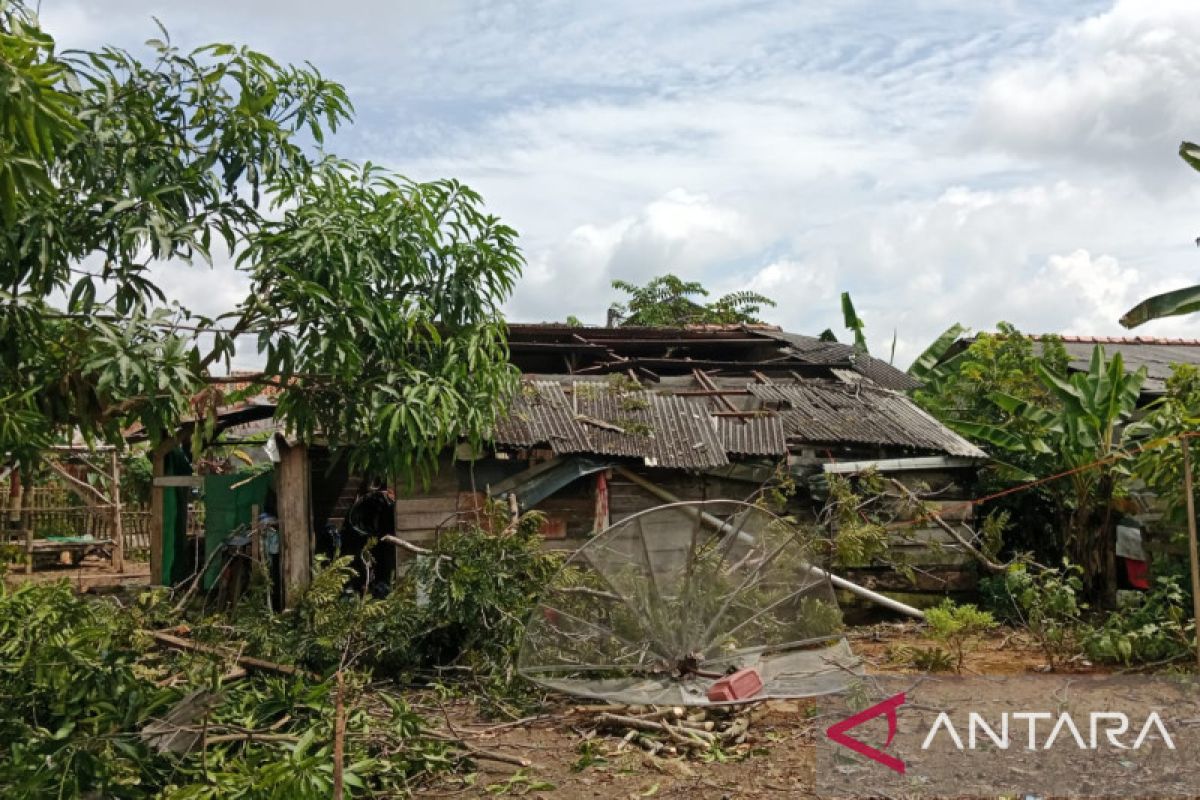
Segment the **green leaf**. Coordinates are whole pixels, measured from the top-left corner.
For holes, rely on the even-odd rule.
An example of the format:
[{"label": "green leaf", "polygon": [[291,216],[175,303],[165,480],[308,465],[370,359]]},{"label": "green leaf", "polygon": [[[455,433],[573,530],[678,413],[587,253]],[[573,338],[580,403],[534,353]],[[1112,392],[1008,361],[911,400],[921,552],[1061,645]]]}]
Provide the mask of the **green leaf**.
[{"label": "green leaf", "polygon": [[843,292],[840,296],[845,328],[854,332],[854,347],[864,353],[868,352],[864,331],[865,326],[862,320],[858,317],[849,292]]},{"label": "green leaf", "polygon": [[1119,320],[1124,327],[1131,329],[1152,320],[1193,313],[1200,310],[1200,285],[1195,285],[1153,296],[1144,300],[1125,313]]}]

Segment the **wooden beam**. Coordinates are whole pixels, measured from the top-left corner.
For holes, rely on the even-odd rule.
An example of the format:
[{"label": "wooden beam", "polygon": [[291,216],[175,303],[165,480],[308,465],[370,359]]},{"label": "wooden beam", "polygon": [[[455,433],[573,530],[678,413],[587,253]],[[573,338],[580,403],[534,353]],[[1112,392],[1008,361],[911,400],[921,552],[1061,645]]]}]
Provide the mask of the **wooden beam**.
[{"label": "wooden beam", "polygon": [[112,570],[118,574],[124,571],[124,536],[122,514],[121,479],[121,467],[119,458],[116,450],[111,450],[110,458],[112,486],[111,490],[112,512],[112,537],[113,541],[112,554]]},{"label": "wooden beam", "polygon": [[681,390],[670,393],[679,396],[713,397],[718,396],[748,396],[752,393],[744,389],[704,389],[700,390]]},{"label": "wooden beam", "polygon": [[761,408],[752,410],[740,411],[723,411],[709,412],[710,416],[721,417],[743,418],[772,417],[779,416],[775,410]]},{"label": "wooden beam", "polygon": [[180,475],[176,476],[169,476],[155,477],[153,480],[153,486],[167,488],[202,488],[204,484],[204,477],[201,475]]},{"label": "wooden beam", "polygon": [[[693,374],[698,384],[708,391],[716,391],[720,388],[706,375],[702,369],[694,369]],[[721,406],[725,407],[726,411],[738,415],[739,410],[727,397],[722,394],[717,394],[712,396]]]},{"label": "wooden beam", "polygon": [[163,439],[151,454],[153,477],[155,481],[151,488],[150,517],[148,523],[148,535],[150,546],[150,582],[151,586],[164,584],[163,565],[164,488],[158,485],[156,481],[164,476],[166,455],[178,444],[175,438]]},{"label": "wooden beam", "polygon": [[63,467],[51,459],[44,459],[43,462],[59,475],[67,480],[69,489],[90,505],[100,504],[105,505],[109,504],[108,498],[96,488],[72,475]]},{"label": "wooden beam", "polygon": [[280,572],[283,608],[293,607],[310,582],[313,553],[313,532],[311,490],[311,470],[307,445],[301,443],[290,447],[278,436],[281,459],[277,482],[277,501],[280,532]]}]

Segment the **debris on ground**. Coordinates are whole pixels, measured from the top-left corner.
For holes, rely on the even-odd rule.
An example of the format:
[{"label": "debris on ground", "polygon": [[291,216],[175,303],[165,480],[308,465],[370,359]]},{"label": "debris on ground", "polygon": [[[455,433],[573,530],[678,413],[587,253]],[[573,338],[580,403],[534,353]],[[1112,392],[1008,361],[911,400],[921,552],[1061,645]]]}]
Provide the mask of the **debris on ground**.
[{"label": "debris on ground", "polygon": [[730,752],[745,744],[750,723],[750,706],[666,707],[650,706],[595,705],[573,707],[572,714],[588,719],[589,729],[583,734],[585,741],[601,735],[620,740],[615,752],[621,752],[630,747],[637,747],[655,756],[703,758],[718,752]]}]

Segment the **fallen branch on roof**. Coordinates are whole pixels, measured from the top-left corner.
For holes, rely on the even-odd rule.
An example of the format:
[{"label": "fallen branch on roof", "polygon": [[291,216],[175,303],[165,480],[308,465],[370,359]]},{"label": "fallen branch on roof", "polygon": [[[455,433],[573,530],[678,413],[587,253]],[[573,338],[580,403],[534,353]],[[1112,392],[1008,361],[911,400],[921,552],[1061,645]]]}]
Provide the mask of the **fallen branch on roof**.
[{"label": "fallen branch on roof", "polygon": [[627,432],[624,428],[606,421],[585,415],[578,414],[573,418],[578,422],[620,434],[626,434]]}]

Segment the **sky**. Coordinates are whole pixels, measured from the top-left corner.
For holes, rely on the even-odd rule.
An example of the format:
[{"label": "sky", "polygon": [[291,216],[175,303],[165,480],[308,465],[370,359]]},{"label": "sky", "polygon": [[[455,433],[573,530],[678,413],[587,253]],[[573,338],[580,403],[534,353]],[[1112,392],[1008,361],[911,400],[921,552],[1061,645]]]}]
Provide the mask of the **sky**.
[{"label": "sky", "polygon": [[[1003,319],[1033,333],[1120,335],[1119,315],[1149,294],[1200,282],[1200,176],[1176,156],[1181,139],[1200,139],[1200,7],[1192,0],[1050,2],[1046,0],[835,2],[780,0],[608,0],[600,3],[341,0],[207,0],[203,3],[123,0],[41,0],[41,21],[63,47],[121,46],[138,52],[159,19],[183,48],[218,40],[246,44],[284,61],[311,62],[347,87],[357,108],[356,122],[326,143],[338,155],[384,164],[415,179],[458,178],[482,193],[490,210],[517,229],[528,266],[505,311],[512,321],[581,320],[603,325],[614,278],[642,282],[667,271],[702,283],[716,295],[750,288],[776,299],[765,320],[814,336],[827,327],[842,332],[839,294],[851,292],[873,352],[904,366],[952,322],[985,331]],[[225,263],[211,268],[167,265],[159,273],[169,293],[206,314],[227,310],[243,296],[246,283]],[[1136,330],[1141,335],[1200,337],[1200,318],[1156,321]]]}]

